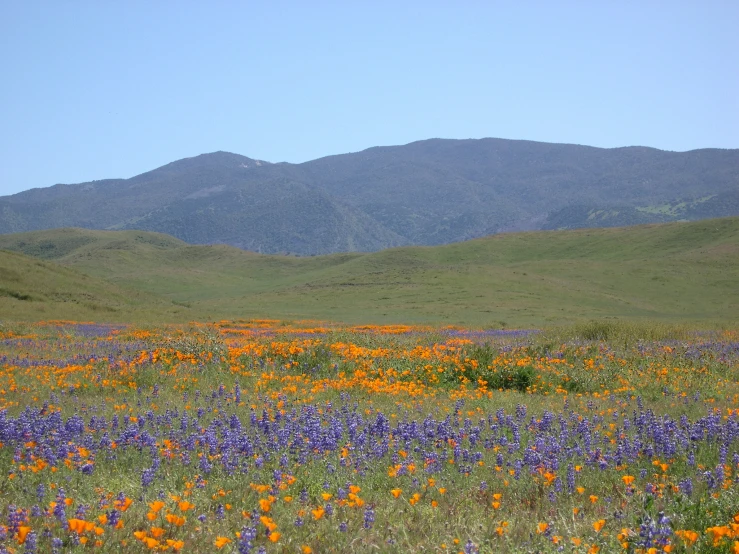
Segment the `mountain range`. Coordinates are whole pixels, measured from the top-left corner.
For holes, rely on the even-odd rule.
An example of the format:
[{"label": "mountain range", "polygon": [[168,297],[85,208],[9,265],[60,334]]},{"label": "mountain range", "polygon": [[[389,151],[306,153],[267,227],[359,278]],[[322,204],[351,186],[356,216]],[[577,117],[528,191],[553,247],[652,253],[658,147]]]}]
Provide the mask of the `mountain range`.
[{"label": "mountain range", "polygon": [[309,255],[354,251],[376,251],[395,246],[445,244],[508,231],[616,226],[739,215],[739,150],[705,149],[674,153],[640,146],[606,149],[585,146],[487,138],[464,140],[431,139],[400,146],[375,147],[360,152],[331,156],[299,164],[272,163],[222,151],[183,159],[128,179],[111,179],[33,189],[0,198],[0,234],[66,227],[115,230],[135,229],[165,233],[192,244],[227,244],[255,252]]}]

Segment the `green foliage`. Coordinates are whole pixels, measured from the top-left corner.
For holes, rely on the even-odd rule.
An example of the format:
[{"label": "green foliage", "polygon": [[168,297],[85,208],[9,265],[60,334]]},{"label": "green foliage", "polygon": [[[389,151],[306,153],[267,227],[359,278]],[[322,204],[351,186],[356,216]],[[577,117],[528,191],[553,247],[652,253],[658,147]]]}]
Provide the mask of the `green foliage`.
[{"label": "green foliage", "polygon": [[569,333],[580,338],[591,341],[610,341],[631,343],[641,340],[655,341],[674,340],[681,340],[687,338],[693,334],[685,325],[671,324],[656,322],[631,322],[596,320],[574,324]]}]

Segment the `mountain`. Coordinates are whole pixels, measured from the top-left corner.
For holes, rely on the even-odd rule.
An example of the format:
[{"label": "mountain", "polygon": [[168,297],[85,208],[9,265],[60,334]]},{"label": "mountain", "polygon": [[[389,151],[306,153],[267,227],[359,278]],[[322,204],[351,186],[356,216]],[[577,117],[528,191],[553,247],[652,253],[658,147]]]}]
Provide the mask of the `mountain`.
[{"label": "mountain", "polygon": [[583,146],[488,138],[476,140],[431,139],[400,146],[376,147],[360,152],[327,157],[300,164],[273,164],[222,151],[180,160],[130,179],[115,179],[35,189],[0,198],[0,234],[63,227],[122,230],[135,229],[166,233],[193,244],[227,244],[258,252],[310,255],[349,251],[375,251],[394,246],[446,244],[506,231],[611,226],[739,215],[739,150],[704,149],[685,152],[669,152],[643,147],[605,149]]},{"label": "mountain", "polygon": [[[8,269],[23,261],[12,273],[4,273],[0,264],[0,313],[9,318],[7,305],[15,306],[14,318],[30,319],[44,303],[21,300],[19,296],[35,296],[63,281],[64,272],[90,276],[66,289],[79,294],[88,290],[88,283],[107,283],[111,290],[132,290],[132,301],[144,295],[155,300],[124,316],[139,321],[152,318],[174,322],[194,319],[249,318],[314,319],[360,323],[420,323],[527,327],[603,318],[658,320],[696,324],[735,325],[739,306],[739,217],[602,229],[506,233],[459,243],[430,247],[400,247],[373,253],[348,253],[306,257],[256,254],[226,245],[204,246],[190,245],[166,235],[140,231],[107,231],[67,229],[0,235],[0,249],[0,255],[15,256]],[[41,275],[25,255],[35,256],[43,267],[56,269],[44,283],[37,283]],[[95,297],[119,304],[119,296],[94,293]],[[123,310],[108,317],[124,318]]]}]

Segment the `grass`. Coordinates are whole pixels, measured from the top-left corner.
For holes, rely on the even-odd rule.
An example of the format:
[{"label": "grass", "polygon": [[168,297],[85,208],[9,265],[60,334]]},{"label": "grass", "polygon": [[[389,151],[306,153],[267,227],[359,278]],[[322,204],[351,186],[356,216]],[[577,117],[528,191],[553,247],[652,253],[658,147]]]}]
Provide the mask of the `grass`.
[{"label": "grass", "polygon": [[[598,319],[719,326],[735,323],[739,307],[739,217],[694,222],[606,229],[505,234],[445,246],[396,248],[375,253],[353,253],[301,258],[258,255],[226,246],[191,246],[165,235],[132,231],[55,230],[1,236],[0,247],[39,257],[131,289],[177,303],[180,318],[211,319],[242,317],[316,318],[350,322],[452,324],[503,327],[553,326]],[[131,315],[134,321],[152,318],[150,314]],[[23,316],[22,304],[14,313]]]},{"label": "grass", "polygon": [[129,289],[102,279],[87,275],[73,268],[25,256],[14,252],[0,251],[0,313],[3,320],[27,320],[58,319],[116,321],[146,318],[156,321],[181,317],[182,308],[163,298],[137,290]]}]

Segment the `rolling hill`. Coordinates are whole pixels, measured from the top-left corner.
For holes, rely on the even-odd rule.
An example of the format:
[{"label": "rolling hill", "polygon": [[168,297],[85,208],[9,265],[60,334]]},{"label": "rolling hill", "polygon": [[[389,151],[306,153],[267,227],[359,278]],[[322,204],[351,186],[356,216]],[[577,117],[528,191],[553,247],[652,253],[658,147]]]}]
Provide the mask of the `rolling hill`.
[{"label": "rolling hill", "polygon": [[119,286],[103,279],[92,277],[72,268],[7,251],[0,250],[0,323],[4,320],[30,320],[57,319],[87,321],[127,321],[143,319],[154,321],[164,321],[182,318],[188,309],[151,294]]},{"label": "rolling hill", "polygon": [[187,307],[173,318],[198,319],[269,317],[293,319],[312,318],[360,323],[413,322],[505,326],[537,326],[596,318],[638,319],[736,324],[739,305],[739,218],[723,218],[684,223],[653,224],[633,227],[501,234],[454,244],[431,247],[400,247],[373,253],[348,253],[309,257],[293,257],[256,254],[225,245],[193,246],[167,235],[138,231],[100,231],[69,229],[0,235],[0,248],[41,258],[52,267],[63,266],[124,288],[159,298],[161,306]]},{"label": "rolling hill", "polygon": [[113,179],[29,190],[0,198],[0,234],[66,227],[118,230],[135,229],[166,233],[194,244],[227,244],[256,252],[313,255],[348,251],[369,252],[398,246],[449,244],[505,231],[613,226],[739,215],[739,150],[706,149],[679,153],[640,147],[605,149],[584,146],[498,139],[460,140],[431,139],[401,146],[375,147],[361,152],[331,156],[301,164],[269,163],[222,151],[180,160],[130,179]]}]

